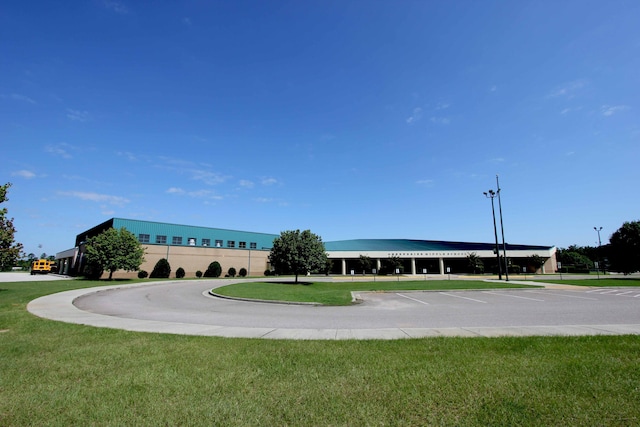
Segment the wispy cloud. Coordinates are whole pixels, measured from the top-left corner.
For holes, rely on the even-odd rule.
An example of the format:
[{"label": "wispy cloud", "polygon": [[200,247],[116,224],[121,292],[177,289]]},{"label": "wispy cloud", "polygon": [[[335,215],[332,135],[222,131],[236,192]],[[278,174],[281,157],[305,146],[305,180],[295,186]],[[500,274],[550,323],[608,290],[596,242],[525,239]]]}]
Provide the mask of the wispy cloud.
[{"label": "wispy cloud", "polygon": [[36,177],[36,174],[28,170],[21,170],[17,171],[11,173],[12,176],[16,176],[21,177],[27,179],[31,179]]},{"label": "wispy cloud", "polygon": [[192,161],[159,156],[161,163],[156,166],[181,175],[187,175],[191,180],[199,181],[211,186],[222,184],[232,178],[231,176],[227,175],[207,169],[209,166],[201,163],[197,163]]},{"label": "wispy cloud", "polygon": [[130,202],[129,200],[123,197],[92,192],[69,191],[67,192],[58,192],[57,194],[61,196],[68,197],[76,198],[82,200],[96,202],[105,203],[113,205],[122,206]]},{"label": "wispy cloud", "polygon": [[612,106],[606,105],[601,106],[601,111],[602,115],[608,117],[620,112],[622,112],[630,109],[630,107],[625,105]]},{"label": "wispy cloud", "polygon": [[418,107],[415,107],[413,111],[411,116],[406,119],[406,123],[410,124],[414,123],[418,121],[422,118],[422,108]]},{"label": "wispy cloud", "polygon": [[103,3],[104,7],[115,12],[119,14],[127,14],[130,12],[129,11],[126,5],[125,5],[121,2],[113,0],[104,0]]},{"label": "wispy cloud", "polygon": [[581,79],[577,79],[579,80],[572,81],[559,86],[555,88],[549,93],[547,95],[548,98],[556,98],[560,97],[569,98],[573,98],[579,90],[585,88],[588,84],[587,80]]},{"label": "wispy cloud", "polygon": [[261,180],[261,184],[265,186],[271,186],[277,184],[278,184],[279,181],[277,179],[270,177],[266,177]]},{"label": "wispy cloud", "polygon": [[443,125],[449,125],[451,121],[448,117],[441,117],[433,116],[429,118],[429,120],[431,123]]},{"label": "wispy cloud", "polygon": [[182,23],[187,26],[192,26],[192,22],[190,18],[186,17],[182,18]]},{"label": "wispy cloud", "polygon": [[66,113],[67,118],[68,118],[73,121],[85,122],[89,120],[90,118],[90,114],[86,111],[75,110],[71,109],[67,109],[67,115]]},{"label": "wispy cloud", "polygon": [[208,185],[215,185],[223,183],[229,179],[230,177],[216,172],[204,170],[190,170],[191,179],[203,182]]},{"label": "wispy cloud", "polygon": [[54,145],[49,145],[45,146],[45,152],[67,159],[72,158],[72,156],[69,152],[69,149],[74,148],[70,145],[65,143]]},{"label": "wispy cloud", "polygon": [[421,186],[428,187],[433,187],[435,183],[436,182],[432,179],[422,179],[424,180],[420,180],[416,181],[416,184]]},{"label": "wispy cloud", "polygon": [[35,105],[37,102],[31,98],[24,95],[18,94],[12,93],[14,94],[7,94],[9,95],[4,94],[0,95],[0,98],[5,99],[13,100],[15,101],[27,103]]},{"label": "wispy cloud", "polygon": [[171,194],[179,196],[185,196],[194,198],[216,200],[222,200],[224,197],[220,196],[209,190],[205,190],[187,191],[179,187],[171,187],[165,191],[167,194]]},{"label": "wispy cloud", "polygon": [[136,161],[138,160],[136,156],[133,153],[129,152],[117,152],[116,154],[121,157],[123,157],[130,161]]},{"label": "wispy cloud", "polygon": [[255,183],[249,180],[240,180],[239,183],[240,186],[244,188],[253,188]]}]

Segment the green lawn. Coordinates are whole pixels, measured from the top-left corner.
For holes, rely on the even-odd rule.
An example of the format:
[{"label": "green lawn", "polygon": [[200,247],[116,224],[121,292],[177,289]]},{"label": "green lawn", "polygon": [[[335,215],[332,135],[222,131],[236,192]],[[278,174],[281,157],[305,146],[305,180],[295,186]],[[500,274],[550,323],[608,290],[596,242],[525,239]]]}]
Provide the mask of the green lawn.
[{"label": "green lawn", "polygon": [[640,279],[628,278],[618,278],[614,279],[608,278],[597,279],[580,279],[558,280],[540,280],[546,283],[567,284],[582,286],[601,287],[624,287],[628,286],[635,287],[640,287]]},{"label": "green lawn", "polygon": [[75,425],[302,425],[445,425],[468,426],[503,425],[638,425],[640,421],[640,336],[493,338],[435,338],[389,341],[297,341],[193,337],[119,331],[49,321],[31,316],[25,309],[27,302],[38,296],[71,288],[95,286],[96,282],[65,282],[0,283],[0,426],[43,425],[62,426]]},{"label": "green lawn", "polygon": [[316,282],[304,284],[300,283],[296,284],[293,281],[282,283],[272,282],[261,282],[239,283],[217,288],[213,291],[217,294],[232,297],[295,302],[313,302],[326,305],[349,305],[352,301],[351,291],[387,291],[430,290],[492,289],[503,288],[519,288],[528,286],[509,283],[501,283],[465,280],[397,281],[345,282]]}]

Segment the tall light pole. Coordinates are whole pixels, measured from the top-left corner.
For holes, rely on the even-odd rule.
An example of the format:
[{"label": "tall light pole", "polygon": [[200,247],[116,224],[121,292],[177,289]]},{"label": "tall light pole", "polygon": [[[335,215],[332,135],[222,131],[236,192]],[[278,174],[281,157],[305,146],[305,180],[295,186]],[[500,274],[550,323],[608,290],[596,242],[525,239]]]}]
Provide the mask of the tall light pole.
[{"label": "tall light pole", "polygon": [[598,236],[598,252],[597,257],[598,267],[596,268],[598,277],[599,280],[599,268],[600,260],[599,260],[601,249],[601,240],[600,231],[601,231],[603,227],[593,227],[596,232],[597,232]]},{"label": "tall light pole", "polygon": [[499,183],[498,175],[496,175],[497,192],[498,196],[499,206],[499,211],[501,230],[503,249],[504,262],[505,272],[505,277],[506,281],[509,281],[508,272],[508,265],[506,249],[506,244],[504,234],[503,220],[501,204],[501,191]]},{"label": "tall light pole", "polygon": [[494,199],[497,195],[496,192],[491,189],[483,193],[486,197],[491,199],[492,212],[493,218],[494,233],[495,239],[495,250],[497,257],[499,277],[499,280],[502,280],[502,269],[500,259],[500,255],[498,239],[496,221],[494,205]]}]

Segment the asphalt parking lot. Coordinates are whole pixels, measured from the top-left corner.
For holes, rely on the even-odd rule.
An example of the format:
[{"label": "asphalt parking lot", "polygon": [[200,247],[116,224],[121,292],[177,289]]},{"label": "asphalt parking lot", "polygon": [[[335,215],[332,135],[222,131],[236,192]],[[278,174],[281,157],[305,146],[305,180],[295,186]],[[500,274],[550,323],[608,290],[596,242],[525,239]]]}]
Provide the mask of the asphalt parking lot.
[{"label": "asphalt parking lot", "polygon": [[640,334],[640,288],[596,288],[561,286],[554,285],[550,288],[516,289],[504,290],[361,293],[362,304],[346,307],[321,307],[248,302],[210,297],[207,292],[214,286],[221,286],[232,282],[226,280],[204,281],[166,282],[158,284],[130,285],[69,291],[37,299],[29,304],[29,311],[43,317],[83,324],[139,331],[235,337],[302,339],[392,339],[431,336],[490,336]]}]

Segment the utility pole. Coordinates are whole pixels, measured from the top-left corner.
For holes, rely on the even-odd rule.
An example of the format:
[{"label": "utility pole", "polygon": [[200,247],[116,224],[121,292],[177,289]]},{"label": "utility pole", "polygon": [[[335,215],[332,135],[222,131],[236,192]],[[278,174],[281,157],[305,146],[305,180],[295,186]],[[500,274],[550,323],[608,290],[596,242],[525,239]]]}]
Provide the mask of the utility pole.
[{"label": "utility pole", "polygon": [[499,276],[499,280],[502,280],[502,268],[500,259],[500,255],[498,239],[496,221],[494,205],[494,199],[496,196],[496,192],[491,189],[483,193],[486,197],[491,199],[491,205],[492,209],[493,221],[495,241],[495,250],[497,258]]},{"label": "utility pole", "polygon": [[498,196],[499,206],[499,211],[501,231],[502,239],[503,251],[504,259],[505,275],[506,281],[509,281],[508,272],[508,265],[506,249],[506,244],[504,234],[503,220],[501,204],[501,191],[499,183],[498,175],[496,175],[497,192]]}]

